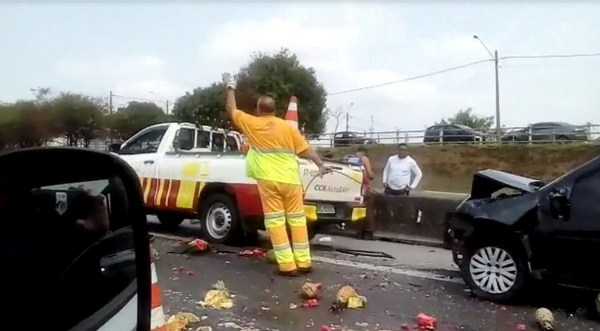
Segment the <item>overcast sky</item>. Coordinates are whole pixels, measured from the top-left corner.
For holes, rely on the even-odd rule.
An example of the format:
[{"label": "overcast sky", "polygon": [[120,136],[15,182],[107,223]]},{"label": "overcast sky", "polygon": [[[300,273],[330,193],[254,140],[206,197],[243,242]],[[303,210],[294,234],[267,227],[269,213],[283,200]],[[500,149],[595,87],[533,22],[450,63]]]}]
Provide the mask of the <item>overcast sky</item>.
[{"label": "overcast sky", "polygon": [[[219,80],[222,72],[238,70],[254,51],[275,51],[284,46],[297,54],[304,65],[315,67],[319,79],[331,93],[412,77],[488,58],[488,52],[472,36],[477,33],[491,51],[498,49],[500,56],[600,53],[600,3],[587,2],[541,3],[503,3],[489,4],[428,2],[414,3],[290,3],[242,2],[238,3],[180,2],[159,3],[0,3],[0,100],[5,102],[30,97],[30,87],[50,87],[55,90],[81,92],[96,96],[108,96],[110,89],[117,95],[174,101],[187,90]],[[420,129],[463,108],[472,107],[477,114],[495,115],[494,77],[493,62],[487,62],[459,70],[407,82],[328,97],[328,108],[350,112],[350,130],[369,130],[371,123],[375,131],[402,129]],[[500,77],[501,124],[511,127],[538,121],[554,120],[582,124],[586,122],[600,123],[600,57],[580,58],[509,60],[501,61]],[[129,102],[125,98],[114,98],[117,104]],[[333,131],[334,121],[329,121],[328,129]]]}]

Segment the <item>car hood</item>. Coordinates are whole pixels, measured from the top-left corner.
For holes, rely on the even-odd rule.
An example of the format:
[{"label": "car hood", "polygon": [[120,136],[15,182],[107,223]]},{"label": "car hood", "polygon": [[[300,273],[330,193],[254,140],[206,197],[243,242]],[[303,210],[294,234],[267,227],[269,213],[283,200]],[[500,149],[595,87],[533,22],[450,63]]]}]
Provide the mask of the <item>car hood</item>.
[{"label": "car hood", "polygon": [[[469,215],[475,219],[484,219],[491,220],[508,225],[513,225],[523,218],[526,214],[536,208],[539,198],[538,189],[545,184],[541,181],[496,170],[487,169],[477,172],[474,176],[471,192],[471,195],[458,206],[455,212]],[[492,194],[506,188],[517,191],[517,194],[511,195],[504,197],[492,197]]]},{"label": "car hood", "polygon": [[487,169],[477,172],[474,176],[471,189],[471,199],[489,198],[493,192],[495,192],[504,188],[512,189],[520,192],[521,193],[533,193],[546,184],[542,181],[521,176],[497,170]]}]

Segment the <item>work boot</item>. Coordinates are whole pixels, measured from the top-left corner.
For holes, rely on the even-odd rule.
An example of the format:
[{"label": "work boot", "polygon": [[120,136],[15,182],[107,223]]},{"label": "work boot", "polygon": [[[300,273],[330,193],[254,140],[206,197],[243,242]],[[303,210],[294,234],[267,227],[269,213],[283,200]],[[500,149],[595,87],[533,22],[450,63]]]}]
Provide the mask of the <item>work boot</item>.
[{"label": "work boot", "polygon": [[286,271],[282,271],[278,269],[276,271],[275,269],[275,274],[279,276],[288,277],[297,277],[298,275],[298,270]]},{"label": "work boot", "polygon": [[308,267],[304,268],[298,268],[298,273],[301,274],[308,274],[312,273],[313,269],[312,267]]}]

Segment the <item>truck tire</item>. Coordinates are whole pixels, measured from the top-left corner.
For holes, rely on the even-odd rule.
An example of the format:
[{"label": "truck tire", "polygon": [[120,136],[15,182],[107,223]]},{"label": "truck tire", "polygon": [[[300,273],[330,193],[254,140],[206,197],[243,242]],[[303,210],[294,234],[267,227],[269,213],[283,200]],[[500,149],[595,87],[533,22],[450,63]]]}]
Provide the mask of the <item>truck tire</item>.
[{"label": "truck tire", "polygon": [[204,238],[211,243],[224,244],[236,244],[243,239],[244,233],[241,220],[237,206],[233,199],[229,195],[222,193],[217,193],[208,197],[202,201],[200,209],[200,214],[201,232]]},{"label": "truck tire", "polygon": [[467,248],[463,260],[463,266],[461,271],[464,280],[468,286],[476,296],[484,300],[500,303],[515,301],[523,291],[529,276],[528,266],[525,254],[517,245],[505,243],[481,243]]},{"label": "truck tire", "polygon": [[170,230],[172,230],[176,228],[184,221],[184,217],[175,213],[159,213],[156,215],[161,225]]}]

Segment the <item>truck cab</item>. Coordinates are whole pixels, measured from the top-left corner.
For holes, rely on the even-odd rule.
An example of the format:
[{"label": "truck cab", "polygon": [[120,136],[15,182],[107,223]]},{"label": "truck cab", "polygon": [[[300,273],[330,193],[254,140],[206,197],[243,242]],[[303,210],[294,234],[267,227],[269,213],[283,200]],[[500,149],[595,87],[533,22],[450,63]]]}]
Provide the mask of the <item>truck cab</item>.
[{"label": "truck cab", "polygon": [[[242,137],[238,132],[188,123],[162,123],[145,128],[121,145],[115,153],[129,163],[139,176],[143,187],[145,205],[149,214],[155,214],[163,225],[174,228],[186,219],[191,219],[193,223],[200,223],[203,236],[210,241],[221,243],[234,243],[244,235],[252,235],[264,227],[262,205],[255,180],[246,176],[244,145]],[[298,158],[305,195],[305,212],[309,226],[310,236],[314,236],[322,225],[329,223],[344,223],[362,220],[367,215],[363,203],[362,168],[328,161],[328,166],[335,170],[333,174],[318,177],[318,167],[306,159]]]}]

